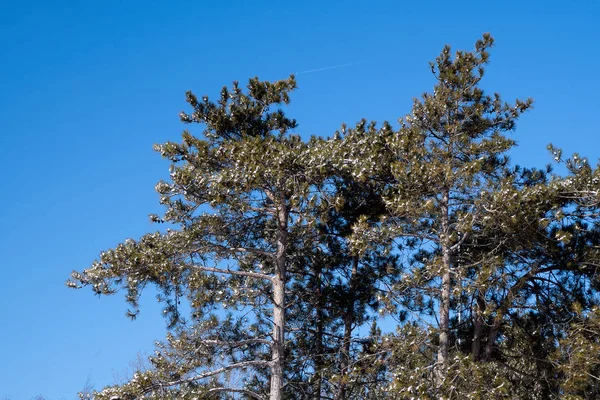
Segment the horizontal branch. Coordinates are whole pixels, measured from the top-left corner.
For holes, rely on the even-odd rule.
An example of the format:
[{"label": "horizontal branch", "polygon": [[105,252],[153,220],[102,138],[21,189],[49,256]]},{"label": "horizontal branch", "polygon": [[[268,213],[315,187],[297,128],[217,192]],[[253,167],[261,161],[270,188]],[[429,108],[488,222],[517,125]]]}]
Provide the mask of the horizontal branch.
[{"label": "horizontal branch", "polygon": [[232,275],[245,276],[272,281],[272,277],[266,274],[248,271],[243,271],[227,269],[209,267],[194,265],[190,267],[193,268],[208,272],[223,273]]},{"label": "horizontal branch", "polygon": [[250,339],[235,341],[211,340],[203,340],[202,342],[203,344],[212,345],[225,346],[234,347],[246,345],[251,344],[261,344],[272,345],[272,341],[265,339],[260,339]]},{"label": "horizontal branch", "polygon": [[180,379],[163,383],[155,383],[151,385],[142,392],[142,394],[146,394],[156,389],[175,386],[200,380],[224,373],[231,370],[254,366],[263,367],[270,366],[270,361],[260,360],[250,360],[231,364],[215,370],[205,372],[192,377]]}]

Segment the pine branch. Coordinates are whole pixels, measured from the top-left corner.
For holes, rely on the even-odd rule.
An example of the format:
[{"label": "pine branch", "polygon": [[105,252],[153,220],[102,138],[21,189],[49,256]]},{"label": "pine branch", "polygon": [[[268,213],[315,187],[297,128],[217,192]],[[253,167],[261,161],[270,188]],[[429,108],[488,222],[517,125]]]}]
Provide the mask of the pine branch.
[{"label": "pine branch", "polygon": [[227,269],[215,268],[211,267],[199,266],[195,265],[190,267],[192,268],[199,269],[203,271],[210,272],[220,273],[234,275],[251,277],[265,280],[272,281],[272,277],[269,275],[248,271],[242,271]]},{"label": "pine branch", "polygon": [[266,367],[270,366],[271,362],[262,360],[251,360],[228,365],[224,367],[214,370],[205,372],[189,378],[185,378],[163,383],[154,383],[142,391],[142,394],[147,394],[155,390],[193,382],[220,374],[231,370],[254,366],[261,367]]}]

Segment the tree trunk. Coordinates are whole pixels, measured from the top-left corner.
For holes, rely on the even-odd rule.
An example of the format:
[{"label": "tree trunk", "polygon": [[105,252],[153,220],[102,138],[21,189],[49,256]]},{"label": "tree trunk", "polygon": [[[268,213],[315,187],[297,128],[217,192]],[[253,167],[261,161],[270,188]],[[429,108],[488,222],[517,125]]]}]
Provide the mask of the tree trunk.
[{"label": "tree trunk", "polygon": [[451,285],[451,260],[449,216],[449,192],[445,191],[441,206],[441,229],[440,242],[442,254],[442,270],[441,277],[442,279],[439,312],[439,322],[440,326],[439,343],[439,347],[437,357],[437,364],[435,369],[436,385],[441,385],[445,379],[448,361],[450,329],[449,325],[450,309]]},{"label": "tree trunk", "polygon": [[278,212],[278,231],[276,261],[276,268],[273,280],[273,341],[271,367],[270,400],[281,400],[283,397],[283,386],[285,327],[285,297],[286,275],[286,262],[287,240],[288,211],[283,201]]},{"label": "tree trunk", "polygon": [[354,316],[355,296],[355,292],[357,283],[358,263],[359,261],[358,256],[352,256],[352,270],[351,272],[347,307],[344,316],[344,336],[342,348],[341,367],[342,376],[341,379],[338,393],[335,400],[346,400],[347,382],[347,378],[350,362],[350,355],[352,336],[352,327],[354,323],[355,315]]}]

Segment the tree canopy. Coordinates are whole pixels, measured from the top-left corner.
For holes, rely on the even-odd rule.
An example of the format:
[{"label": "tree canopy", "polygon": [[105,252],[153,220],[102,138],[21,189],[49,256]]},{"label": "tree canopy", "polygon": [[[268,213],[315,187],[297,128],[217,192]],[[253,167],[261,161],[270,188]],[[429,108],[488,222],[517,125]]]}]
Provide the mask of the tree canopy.
[{"label": "tree canopy", "polygon": [[144,369],[136,372],[128,382],[95,392],[96,399],[337,399],[592,399],[600,396],[600,317],[598,300],[600,257],[600,170],[577,154],[565,159],[560,150],[549,144],[551,155],[567,172],[557,175],[552,168],[512,165],[508,153],[517,144],[511,137],[519,117],[533,106],[531,99],[508,102],[481,87],[494,38],[485,33],[472,51],[456,51],[446,46],[430,67],[436,82],[432,91],[415,100],[411,111],[396,124],[361,120],[353,127],[345,126],[330,136],[303,138],[296,131],[298,124],[284,113],[296,84],[294,76],[273,83],[251,78],[246,86],[224,87],[216,101],[187,92],[188,111],[179,114],[183,123],[204,128],[197,134],[184,130],[181,142],[166,142],[155,149],[171,163],[171,178],[156,185],[165,214],[150,216],[161,228],[136,240],[130,239],[105,252],[88,268],[72,274],[69,287],[89,287],[98,295],[124,293],[132,319],[137,315],[139,298],[149,284],[157,288],[169,330]]}]

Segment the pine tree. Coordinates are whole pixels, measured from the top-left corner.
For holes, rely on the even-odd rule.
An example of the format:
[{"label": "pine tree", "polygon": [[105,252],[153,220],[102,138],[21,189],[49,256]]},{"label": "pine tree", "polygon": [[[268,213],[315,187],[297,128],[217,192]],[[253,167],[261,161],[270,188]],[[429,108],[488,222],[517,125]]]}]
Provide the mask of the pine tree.
[{"label": "pine tree", "polygon": [[[385,199],[390,216],[388,222],[393,227],[394,235],[412,254],[411,278],[404,280],[402,292],[413,291],[412,301],[436,311],[439,322],[437,361],[434,369],[439,387],[445,379],[449,365],[450,329],[451,308],[457,288],[461,286],[462,272],[457,262],[461,247],[471,236],[477,234],[475,227],[478,222],[487,212],[480,204],[480,198],[488,191],[493,192],[501,186],[508,167],[508,158],[505,154],[515,143],[502,133],[512,130],[518,117],[531,106],[531,100],[523,101],[517,100],[514,106],[504,103],[498,94],[489,97],[479,86],[489,56],[488,51],[494,40],[487,34],[476,43],[474,52],[458,51],[453,59],[450,48],[446,46],[431,68],[437,82],[432,93],[425,93],[421,99],[415,99],[411,114],[400,121],[402,127],[393,135],[389,135],[379,162],[389,163],[391,169],[390,184]],[[372,169],[372,158],[355,160],[359,171]]]},{"label": "pine tree", "polygon": [[[505,154],[515,143],[502,133],[513,130],[516,120],[532,103],[517,101],[514,106],[503,103],[499,95],[487,96],[478,87],[492,41],[487,35],[476,44],[475,53],[457,52],[453,60],[447,47],[431,67],[438,81],[433,92],[416,101],[413,110],[389,145],[393,174],[387,199],[393,238],[398,238],[412,260],[404,281],[395,288],[405,307],[424,314],[438,315],[439,333],[427,340],[428,331],[416,332],[409,342],[428,344],[409,356],[401,339],[396,342],[393,352],[404,354],[406,360],[414,360],[412,371],[400,362],[395,364],[395,386],[399,392],[424,398],[438,397],[543,399],[561,396],[559,373],[551,359],[558,338],[565,334],[565,322],[574,318],[573,304],[582,304],[587,311],[596,304],[598,246],[596,173],[578,154],[566,161],[572,175],[563,178],[542,170],[511,167]],[[436,362],[431,364],[430,345],[436,345]],[[551,148],[560,162],[561,151]]]},{"label": "pine tree", "polygon": [[[368,123],[362,119],[354,128],[349,129],[344,125],[341,133],[337,132],[335,136],[323,144],[323,151],[331,155],[331,162],[329,166],[328,181],[332,189],[332,204],[329,213],[321,219],[327,235],[336,241],[335,251],[341,258],[336,280],[332,284],[333,314],[339,316],[343,331],[337,371],[338,381],[335,399],[361,398],[365,393],[363,386],[368,382],[361,376],[361,344],[374,339],[370,336],[365,338],[357,337],[355,332],[368,323],[371,317],[383,314],[381,307],[381,294],[384,289],[393,285],[397,277],[398,256],[389,253],[390,246],[383,241],[373,242],[364,248],[352,242],[354,230],[359,222],[379,227],[387,212],[382,196],[385,186],[374,176],[365,179],[355,172],[353,164],[348,165],[347,160],[361,158],[365,149],[364,141],[392,130],[386,122],[378,131],[375,122]],[[369,148],[372,152],[377,141],[372,141]]]},{"label": "pine tree", "polygon": [[[357,335],[358,328],[366,326],[371,316],[376,315],[382,285],[391,285],[395,277],[396,256],[388,254],[386,245],[373,246],[367,251],[360,253],[353,250],[350,240],[354,226],[360,218],[377,223],[385,211],[378,184],[357,181],[349,168],[344,165],[344,152],[349,151],[348,140],[342,140],[342,135],[348,137],[367,137],[367,130],[373,130],[375,125],[361,121],[356,128],[347,130],[343,127],[344,134],[337,133],[330,139],[312,138],[309,143],[311,156],[308,162],[314,170],[313,175],[320,176],[320,185],[316,186],[311,199],[313,230],[305,233],[304,243],[310,243],[312,247],[301,250],[306,257],[301,264],[290,266],[295,272],[294,276],[304,276],[305,280],[295,280],[291,291],[295,300],[289,314],[298,322],[294,328],[301,335],[294,335],[289,348],[294,354],[292,363],[305,365],[304,369],[298,368],[293,372],[300,377],[304,372],[310,379],[289,380],[288,386],[298,385],[294,398],[330,398],[343,399],[358,398],[354,394],[364,382],[353,373],[360,362],[359,352],[363,339]],[[305,368],[309,359],[311,367]]]},{"label": "pine tree", "polygon": [[[148,284],[154,284],[161,292],[172,331],[152,359],[154,369],[137,375],[125,386],[105,390],[97,398],[108,398],[116,393],[123,398],[137,398],[178,394],[237,393],[256,398],[281,399],[283,395],[286,339],[286,290],[291,279],[287,270],[295,255],[290,252],[294,242],[301,240],[305,222],[302,212],[311,184],[302,160],[307,148],[298,136],[288,134],[297,125],[279,109],[270,109],[289,102],[288,92],[296,87],[293,77],[273,83],[250,80],[247,94],[235,83],[232,89],[223,88],[219,102],[213,103],[206,96],[199,100],[191,92],[186,96],[193,112],[180,114],[183,122],[205,124],[203,139],[184,131],[181,143],[166,143],[157,147],[158,151],[173,163],[170,183],[160,182],[156,187],[167,210],[164,217],[152,216],[153,221],[167,223],[177,228],[146,235],[137,241],[129,239],[115,248],[101,254],[100,260],[81,273],[74,272],[70,286],[90,286],[97,294],[110,294],[125,289],[127,301],[135,308],[130,313],[134,317],[140,294]],[[180,299],[186,299],[193,311],[190,320],[181,318]],[[243,384],[227,386],[233,372],[251,379]],[[270,382],[262,381],[259,376],[267,376]]]}]

